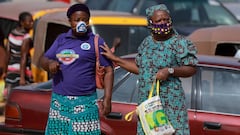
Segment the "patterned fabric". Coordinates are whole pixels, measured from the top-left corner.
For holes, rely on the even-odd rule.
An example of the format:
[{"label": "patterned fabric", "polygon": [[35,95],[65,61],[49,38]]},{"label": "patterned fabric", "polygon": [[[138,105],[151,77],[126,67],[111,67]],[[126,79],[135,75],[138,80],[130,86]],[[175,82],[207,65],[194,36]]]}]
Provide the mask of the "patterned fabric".
[{"label": "patterned fabric", "polygon": [[152,16],[154,12],[154,11],[158,10],[162,10],[168,12],[166,13],[170,13],[170,12],[166,6],[165,4],[161,4],[159,5],[155,5],[146,9],[146,14],[148,18]]},{"label": "patterned fabric", "polygon": [[45,133],[45,135],[100,135],[100,123],[99,119],[97,103],[96,104],[97,95],[95,92],[94,94],[87,96],[65,96],[59,95],[53,92],[52,97],[48,121]]},{"label": "patterned fabric", "polygon": [[[139,104],[147,99],[149,90],[154,80],[153,76],[155,76],[159,69],[166,67],[178,67],[182,65],[196,65],[198,61],[195,56],[196,52],[196,47],[192,43],[192,42],[177,34],[171,38],[166,41],[153,41],[151,36],[146,37],[138,49],[138,55],[136,56],[136,60],[139,67],[139,99],[138,104]],[[160,96],[165,112],[176,131],[176,135],[189,135],[189,129],[188,120],[187,109],[185,105],[185,94],[183,89],[181,83],[180,79],[176,77],[169,77],[166,81],[162,81],[160,85],[161,86],[160,91]],[[144,135],[140,122],[138,122],[138,135]]]}]

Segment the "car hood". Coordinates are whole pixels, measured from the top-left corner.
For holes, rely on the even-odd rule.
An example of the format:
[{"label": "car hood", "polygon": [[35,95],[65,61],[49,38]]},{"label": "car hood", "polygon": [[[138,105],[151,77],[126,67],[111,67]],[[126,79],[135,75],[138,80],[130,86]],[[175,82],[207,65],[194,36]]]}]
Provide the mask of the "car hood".
[{"label": "car hood", "polygon": [[216,26],[217,25],[210,25],[212,26],[208,25],[203,27],[204,26],[198,26],[200,25],[197,26],[193,25],[189,24],[191,25],[184,25],[174,26],[174,27],[178,33],[185,36],[189,36],[191,34],[196,30],[201,29],[199,28],[204,28]]}]

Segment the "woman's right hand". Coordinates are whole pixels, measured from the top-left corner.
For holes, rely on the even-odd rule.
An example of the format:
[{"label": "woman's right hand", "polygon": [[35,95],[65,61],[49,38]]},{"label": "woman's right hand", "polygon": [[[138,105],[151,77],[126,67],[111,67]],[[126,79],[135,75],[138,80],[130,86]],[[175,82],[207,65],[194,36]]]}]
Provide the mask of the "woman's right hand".
[{"label": "woman's right hand", "polygon": [[102,45],[100,47],[105,51],[100,53],[105,56],[109,59],[113,61],[115,61],[117,58],[117,56],[113,54],[113,53],[110,48],[109,48],[107,44]]},{"label": "woman's right hand", "polygon": [[47,68],[49,68],[49,72],[52,74],[56,74],[59,69],[60,66],[58,62],[56,61],[51,60],[49,63],[49,67]]}]

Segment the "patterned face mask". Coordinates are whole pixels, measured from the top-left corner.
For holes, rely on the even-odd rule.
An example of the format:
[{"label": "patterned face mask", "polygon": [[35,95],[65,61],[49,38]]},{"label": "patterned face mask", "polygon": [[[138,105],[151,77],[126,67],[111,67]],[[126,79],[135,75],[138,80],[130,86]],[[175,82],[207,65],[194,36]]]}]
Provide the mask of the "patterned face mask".
[{"label": "patterned face mask", "polygon": [[172,23],[170,20],[168,23],[160,24],[155,24],[151,23],[150,26],[151,24],[151,29],[153,33],[161,35],[166,35],[170,33],[172,28]]}]

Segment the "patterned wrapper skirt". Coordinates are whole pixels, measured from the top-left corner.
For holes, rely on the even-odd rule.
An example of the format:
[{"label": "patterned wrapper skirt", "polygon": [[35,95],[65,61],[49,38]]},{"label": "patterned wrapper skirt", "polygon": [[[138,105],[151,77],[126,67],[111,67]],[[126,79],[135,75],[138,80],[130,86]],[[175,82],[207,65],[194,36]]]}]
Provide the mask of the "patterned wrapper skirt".
[{"label": "patterned wrapper skirt", "polygon": [[54,93],[52,93],[52,97],[50,106],[50,110],[47,124],[46,128],[45,135],[100,135],[101,131],[100,130],[100,123],[99,118],[98,107],[96,102],[97,96],[97,94],[95,93],[91,95],[83,96],[64,96]]}]

